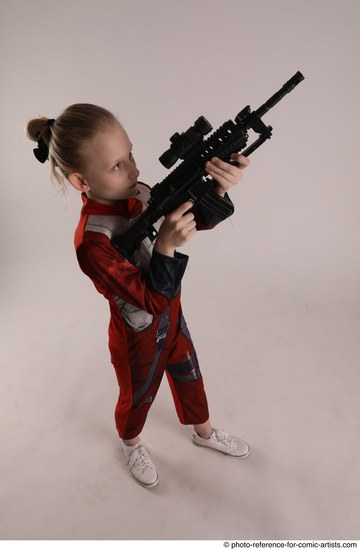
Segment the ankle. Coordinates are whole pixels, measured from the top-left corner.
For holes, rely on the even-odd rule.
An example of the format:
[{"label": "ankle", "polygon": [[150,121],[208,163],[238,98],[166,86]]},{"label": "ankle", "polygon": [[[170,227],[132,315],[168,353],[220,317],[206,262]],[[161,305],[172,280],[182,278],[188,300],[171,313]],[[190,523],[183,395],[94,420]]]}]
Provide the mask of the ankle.
[{"label": "ankle", "polygon": [[123,441],[126,446],[133,446],[137,444],[140,440],[140,438],[138,435],[137,437],[132,439],[126,440],[124,439]]},{"label": "ankle", "polygon": [[213,434],[214,430],[212,429],[210,433],[209,432],[203,433],[202,434],[199,430],[195,429],[196,433],[203,439],[209,439]]},{"label": "ankle", "polygon": [[194,428],[197,433],[201,438],[206,439],[210,438],[213,433],[213,428],[210,422],[210,418],[207,421],[201,424],[196,424],[195,423]]}]

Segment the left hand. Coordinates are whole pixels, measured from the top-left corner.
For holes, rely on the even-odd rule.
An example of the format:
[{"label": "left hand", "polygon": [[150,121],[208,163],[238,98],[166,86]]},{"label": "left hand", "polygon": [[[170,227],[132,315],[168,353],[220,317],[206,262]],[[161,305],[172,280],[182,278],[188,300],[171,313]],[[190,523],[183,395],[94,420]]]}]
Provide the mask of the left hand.
[{"label": "left hand", "polygon": [[232,165],[227,162],[223,161],[217,157],[213,157],[211,161],[207,161],[205,167],[207,172],[218,184],[215,188],[216,192],[222,196],[231,189],[230,188],[237,184],[243,176],[243,171],[250,163],[248,158],[238,153],[231,154],[231,159],[239,163],[239,166]]}]

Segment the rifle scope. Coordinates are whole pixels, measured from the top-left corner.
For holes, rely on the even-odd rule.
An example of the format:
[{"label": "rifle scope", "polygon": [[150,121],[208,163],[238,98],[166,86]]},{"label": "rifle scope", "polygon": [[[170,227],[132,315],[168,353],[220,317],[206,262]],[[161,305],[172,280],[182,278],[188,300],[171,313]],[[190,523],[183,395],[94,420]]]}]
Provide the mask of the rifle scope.
[{"label": "rifle scope", "polygon": [[[261,107],[255,111],[251,111],[250,106],[245,107],[235,118],[235,124],[229,121],[234,128],[242,129],[245,131],[251,128],[262,136],[254,145],[249,147],[245,153],[248,155],[260,145],[263,141],[271,136],[272,127],[266,127],[261,120],[262,116],[282,99],[285,95],[293,90],[305,77],[298,71],[295,75],[284,84],[281,89],[272,96]],[[177,132],[170,138],[171,147],[158,158],[162,165],[169,169],[180,159],[184,159],[188,153],[190,153],[196,145],[203,141],[203,137],[209,133],[213,128],[204,116],[200,116],[190,128],[181,134]],[[211,140],[212,136],[209,137],[207,141]]]}]

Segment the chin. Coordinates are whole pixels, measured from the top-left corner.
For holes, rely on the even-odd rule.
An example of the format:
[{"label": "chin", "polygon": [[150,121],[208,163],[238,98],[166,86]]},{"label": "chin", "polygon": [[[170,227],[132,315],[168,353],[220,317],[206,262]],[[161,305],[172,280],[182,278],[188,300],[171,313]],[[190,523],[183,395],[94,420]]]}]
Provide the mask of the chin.
[{"label": "chin", "polygon": [[136,186],[129,188],[129,197],[133,197],[137,195],[138,193],[138,187],[136,184]]}]

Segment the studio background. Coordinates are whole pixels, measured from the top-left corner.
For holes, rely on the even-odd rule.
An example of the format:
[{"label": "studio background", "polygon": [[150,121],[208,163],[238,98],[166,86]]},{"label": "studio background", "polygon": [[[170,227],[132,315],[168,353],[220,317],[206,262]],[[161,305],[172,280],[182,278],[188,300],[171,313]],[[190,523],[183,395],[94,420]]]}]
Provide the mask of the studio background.
[{"label": "studio background", "polygon": [[[10,539],[358,539],[359,483],[359,262],[360,192],[358,171],[359,85],[358,51],[360,3],[356,0],[261,0],[104,1],[1,0],[1,12],[1,248],[1,473],[0,538]],[[56,117],[70,104],[82,101],[102,105],[117,115],[131,137],[141,179],[152,186],[168,174],[157,159],[169,147],[169,137],[188,128],[201,113],[216,128],[249,104],[256,109],[300,69],[306,79],[263,118],[274,127],[272,138],[253,154],[244,179],[231,192],[236,214],[212,231],[199,233],[182,251],[191,257],[183,283],[183,307],[199,356],[213,424],[248,440],[253,452],[247,460],[237,460],[191,445],[191,429],[179,424],[165,378],[143,431],[143,441],[153,444],[160,485],[150,492],[137,485],[125,470],[113,418],[118,390],[107,347],[108,305],[78,268],[72,239],[82,203],[79,194],[71,189],[67,208],[49,177],[49,164],[38,164],[23,130],[28,120],[38,116]]]}]

